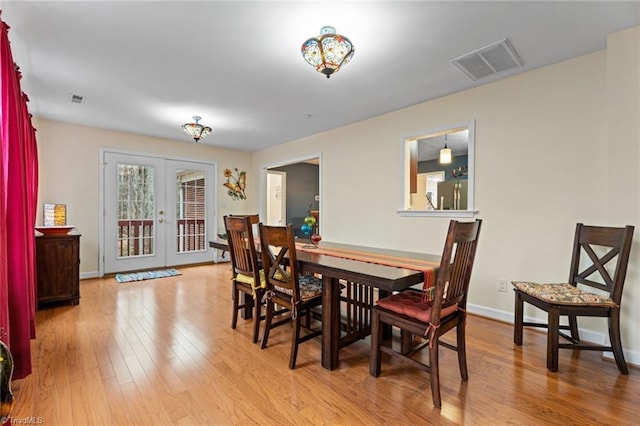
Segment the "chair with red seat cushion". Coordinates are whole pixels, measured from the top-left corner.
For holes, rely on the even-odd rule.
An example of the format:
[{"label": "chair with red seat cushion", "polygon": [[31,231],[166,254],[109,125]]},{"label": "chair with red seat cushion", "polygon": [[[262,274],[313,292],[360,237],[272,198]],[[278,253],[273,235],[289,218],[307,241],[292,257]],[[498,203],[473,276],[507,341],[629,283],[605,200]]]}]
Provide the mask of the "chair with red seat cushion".
[{"label": "chair with red seat cushion", "polygon": [[[396,356],[429,373],[433,403],[435,407],[441,407],[441,399],[439,381],[439,345],[457,351],[460,372],[462,380],[468,380],[465,337],[466,305],[468,291],[482,220],[471,222],[451,221],[449,227],[440,265],[437,272],[433,300],[423,302],[423,292],[411,289],[379,300],[372,312],[372,321],[370,375],[378,377],[381,372],[381,352]],[[382,342],[382,323],[401,328],[402,333],[402,346],[399,351]],[[440,337],[453,328],[457,329],[457,346],[441,341]],[[417,353],[426,348],[430,351],[428,363],[416,358]],[[414,345],[414,336],[422,338],[418,343]]]}]

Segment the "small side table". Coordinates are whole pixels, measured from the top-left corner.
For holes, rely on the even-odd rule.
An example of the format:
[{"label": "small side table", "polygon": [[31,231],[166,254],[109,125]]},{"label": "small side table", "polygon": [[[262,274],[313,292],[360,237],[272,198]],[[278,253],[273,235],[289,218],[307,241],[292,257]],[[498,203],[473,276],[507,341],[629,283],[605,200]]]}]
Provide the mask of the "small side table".
[{"label": "small side table", "polygon": [[36,237],[36,262],[37,284],[37,296],[38,308],[57,302],[69,302],[76,306],[79,302],[80,297],[79,286],[79,267],[80,263],[79,250],[80,234],[64,234],[62,235],[44,235]]}]

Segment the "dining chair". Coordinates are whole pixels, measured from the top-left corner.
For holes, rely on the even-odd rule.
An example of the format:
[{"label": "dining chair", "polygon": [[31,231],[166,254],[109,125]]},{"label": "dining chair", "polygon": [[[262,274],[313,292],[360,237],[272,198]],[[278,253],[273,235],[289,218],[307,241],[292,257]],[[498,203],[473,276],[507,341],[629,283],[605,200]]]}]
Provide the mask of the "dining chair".
[{"label": "dining chair", "polygon": [[[257,220],[257,215],[239,215],[237,216],[225,216],[224,221],[233,273],[232,280],[232,299],[233,303],[231,328],[235,329],[237,325],[238,314],[240,310],[253,308],[253,333],[252,337],[254,344],[258,341],[261,318],[263,320],[261,301],[266,285],[264,278],[264,272],[260,269],[255,242],[253,237],[252,222]],[[241,294],[245,295],[241,301]]]},{"label": "dining chair", "polygon": [[[623,290],[635,226],[616,227],[588,226],[578,223],[576,227],[568,283],[536,283],[520,281],[514,281],[515,300],[514,343],[520,347],[523,342],[523,326],[547,328],[547,370],[554,372],[558,372],[559,349],[570,349],[604,351],[613,352],[618,369],[623,374],[628,374],[628,369],[624,358],[620,332],[620,310]],[[610,344],[598,344],[581,341],[577,321],[579,316],[608,318],[608,324]],[[547,313],[547,323],[524,321],[524,301]],[[560,317],[567,317],[568,325],[560,325]],[[566,339],[570,343],[560,343],[559,337]],[[595,291],[586,291],[585,287]],[[560,330],[569,330],[570,334]]]},{"label": "dining chair", "polygon": [[[265,292],[266,309],[265,328],[261,345],[263,349],[267,347],[270,330],[280,325],[292,322],[293,327],[291,341],[291,348],[289,368],[294,369],[296,364],[298,345],[320,335],[321,327],[311,329],[311,310],[321,305],[322,301],[322,280],[312,275],[301,275],[297,263],[295,240],[293,226],[290,224],[286,226],[268,226],[259,224],[261,249],[267,285]],[[288,310],[288,314],[280,315],[274,310],[277,305]],[[277,314],[280,318],[275,324],[273,320]],[[300,319],[305,318],[304,325]],[[304,334],[300,333],[304,328]]]},{"label": "dining chair", "polygon": [[[381,352],[386,353],[404,360],[416,367],[429,373],[433,405],[438,408],[442,407],[439,380],[439,345],[455,351],[458,355],[458,363],[462,380],[468,380],[465,336],[467,295],[482,221],[478,219],[473,222],[450,221],[440,264],[437,271],[433,293],[433,297],[425,303],[422,291],[411,289],[380,299],[372,311],[372,323],[370,365],[370,375],[377,377],[381,372]],[[382,341],[382,324],[398,327],[402,332],[402,344],[400,350],[395,350],[391,344]],[[457,334],[457,345],[442,341],[439,338],[455,327]],[[418,355],[424,349],[428,349],[428,362]],[[416,343],[415,336],[420,338]]]},{"label": "dining chair", "polygon": [[258,229],[257,230],[257,225],[260,223],[259,214],[231,214],[228,216],[233,217],[246,217],[250,220],[249,221],[252,226],[254,233],[255,234]]}]

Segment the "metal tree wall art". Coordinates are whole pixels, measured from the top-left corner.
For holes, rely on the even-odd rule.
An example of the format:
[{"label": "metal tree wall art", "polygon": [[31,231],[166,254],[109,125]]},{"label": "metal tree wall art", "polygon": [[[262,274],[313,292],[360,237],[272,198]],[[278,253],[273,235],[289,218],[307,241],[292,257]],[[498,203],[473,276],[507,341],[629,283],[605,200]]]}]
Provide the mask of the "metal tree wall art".
[{"label": "metal tree wall art", "polygon": [[240,171],[236,168],[234,168],[235,174],[229,169],[224,169],[224,177],[226,178],[226,182],[223,185],[228,188],[228,195],[235,200],[245,200],[246,198],[245,190],[246,184],[246,171]]}]

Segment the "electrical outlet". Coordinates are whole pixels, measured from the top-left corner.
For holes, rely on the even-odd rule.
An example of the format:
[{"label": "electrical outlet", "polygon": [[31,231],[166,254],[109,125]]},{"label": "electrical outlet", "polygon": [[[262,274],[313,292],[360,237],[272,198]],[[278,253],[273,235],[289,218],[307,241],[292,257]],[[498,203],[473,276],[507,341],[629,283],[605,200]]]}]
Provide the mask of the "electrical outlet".
[{"label": "electrical outlet", "polygon": [[498,279],[497,286],[497,291],[500,292],[507,292],[508,290],[508,280],[504,279]]}]

